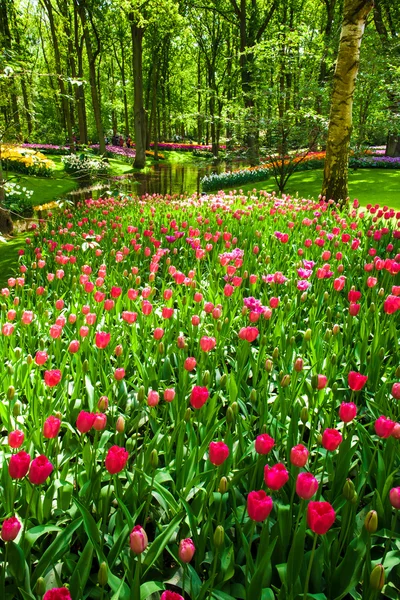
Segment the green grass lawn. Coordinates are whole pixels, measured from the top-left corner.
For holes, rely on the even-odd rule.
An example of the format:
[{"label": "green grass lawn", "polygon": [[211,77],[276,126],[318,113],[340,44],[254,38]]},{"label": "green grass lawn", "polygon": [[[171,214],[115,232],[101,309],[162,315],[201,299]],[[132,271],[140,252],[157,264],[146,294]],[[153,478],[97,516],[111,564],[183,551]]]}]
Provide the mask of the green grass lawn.
[{"label": "green grass lawn", "polygon": [[0,243],[0,288],[1,288],[7,285],[7,279],[11,276],[15,276],[17,264],[17,253],[19,249],[24,247],[26,235],[21,234],[6,243]]},{"label": "green grass lawn", "polygon": [[[395,209],[400,209],[400,170],[378,169],[361,169],[354,172],[349,172],[349,192],[350,198],[357,198],[362,206],[369,204],[374,204],[387,205]],[[286,193],[292,195],[298,195],[306,198],[311,197],[317,198],[320,193],[322,186],[323,170],[313,170],[311,171],[301,171],[293,174],[287,185]],[[246,184],[240,188],[245,192],[255,189],[271,192],[277,189],[274,179],[272,177],[266,181]]]}]

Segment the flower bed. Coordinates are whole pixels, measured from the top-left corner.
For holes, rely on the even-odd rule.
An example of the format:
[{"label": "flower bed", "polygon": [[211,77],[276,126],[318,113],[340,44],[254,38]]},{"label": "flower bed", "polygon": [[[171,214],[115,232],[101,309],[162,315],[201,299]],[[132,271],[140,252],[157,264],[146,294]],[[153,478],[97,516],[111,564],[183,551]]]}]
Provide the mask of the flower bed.
[{"label": "flower bed", "polygon": [[291,598],[369,598],[382,588],[387,597],[395,597],[400,573],[398,555],[400,492],[399,414],[400,372],[398,361],[399,327],[400,213],[374,206],[360,214],[357,202],[347,208],[305,199],[285,200],[266,194],[239,196],[220,194],[206,197],[119,196],[68,205],[34,225],[19,256],[19,272],[1,292],[0,348],[3,364],[0,396],[2,509],[0,559],[3,569],[1,598],[18,600],[34,597],[73,599],[110,597],[173,600],[213,598],[217,600]]},{"label": "flower bed", "polygon": [[83,154],[70,154],[61,158],[64,164],[65,171],[77,177],[95,176],[108,173],[110,167],[108,163],[104,158]]},{"label": "flower bed", "polygon": [[[263,162],[259,165],[254,167],[242,168],[240,170],[223,172],[218,174],[215,173],[204,177],[201,181],[201,186],[203,191],[210,191],[237,186],[268,179],[272,172],[272,164],[267,162]],[[400,169],[400,158],[394,158],[367,154],[366,156],[351,156],[349,160],[349,167],[353,169],[366,168],[377,168]],[[299,157],[293,161],[299,163],[295,171],[302,171],[323,168],[325,157],[325,152],[310,153],[305,157]]]},{"label": "flower bed", "polygon": [[1,145],[1,157],[3,165],[3,168],[17,172],[30,175],[35,175],[45,177],[51,176],[52,171],[55,167],[54,162],[50,160],[44,155],[36,150],[20,146],[8,145]]}]

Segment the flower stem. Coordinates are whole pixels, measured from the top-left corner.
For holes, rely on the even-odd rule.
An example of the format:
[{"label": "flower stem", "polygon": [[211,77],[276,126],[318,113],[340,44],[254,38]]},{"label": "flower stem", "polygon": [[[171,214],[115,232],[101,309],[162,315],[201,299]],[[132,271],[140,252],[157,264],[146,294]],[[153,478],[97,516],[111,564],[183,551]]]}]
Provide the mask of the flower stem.
[{"label": "flower stem", "polygon": [[315,535],[311,552],[310,560],[308,566],[305,585],[304,592],[303,600],[307,600],[308,593],[308,589],[311,572],[314,557],[318,534],[315,534]]}]

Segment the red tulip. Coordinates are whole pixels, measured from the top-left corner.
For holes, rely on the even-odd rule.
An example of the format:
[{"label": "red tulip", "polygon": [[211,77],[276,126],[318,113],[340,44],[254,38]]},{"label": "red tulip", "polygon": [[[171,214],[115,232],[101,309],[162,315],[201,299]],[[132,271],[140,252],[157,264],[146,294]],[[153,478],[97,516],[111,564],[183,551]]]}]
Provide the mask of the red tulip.
[{"label": "red tulip", "polygon": [[289,478],[288,472],[283,463],[278,463],[271,467],[268,465],[265,466],[264,471],[264,479],[267,487],[272,490],[277,491],[286,484]]},{"label": "red tulip", "polygon": [[183,596],[175,592],[169,591],[164,591],[161,595],[161,596],[160,600],[184,600]]},{"label": "red tulip", "polygon": [[267,434],[262,434],[258,436],[257,437],[255,441],[255,449],[258,454],[266,455],[267,454],[271,451],[275,444],[275,440],[270,436]]},{"label": "red tulip", "polygon": [[390,502],[393,507],[398,510],[400,510],[400,487],[395,487],[397,488],[392,488],[389,493]]},{"label": "red tulip", "polygon": [[326,376],[321,374],[318,374],[317,376],[316,389],[321,390],[325,388],[327,384],[328,380]]},{"label": "red tulip", "polygon": [[387,314],[392,314],[396,312],[396,311],[400,309],[400,297],[392,295],[389,295],[384,302],[383,309],[384,307],[384,312]]},{"label": "red tulip", "polygon": [[336,516],[335,512],[331,504],[327,502],[313,501],[308,504],[307,511],[307,519],[308,525],[313,532],[317,534],[322,535],[326,533],[334,523]]},{"label": "red tulip", "polygon": [[32,460],[29,471],[29,479],[32,484],[37,485],[43,484],[52,472],[54,467],[45,455],[41,455]]},{"label": "red tulip", "polygon": [[269,515],[273,507],[273,502],[271,497],[266,494],[264,490],[258,491],[253,491],[249,493],[247,500],[247,511],[250,517],[253,521],[260,522],[265,520]]},{"label": "red tulip", "polygon": [[55,416],[51,415],[45,421],[43,427],[43,434],[45,438],[50,439],[57,437],[60,429],[61,424],[61,420]]},{"label": "red tulip", "polygon": [[361,305],[356,303],[351,303],[349,307],[349,314],[352,316],[357,316],[361,307]]},{"label": "red tulip", "polygon": [[307,448],[304,445],[300,444],[295,446],[291,449],[290,456],[290,461],[294,466],[299,467],[304,467],[308,460],[309,452]]},{"label": "red tulip", "polygon": [[318,482],[316,478],[310,473],[306,472],[300,472],[297,478],[296,485],[296,492],[299,497],[303,499],[309,499],[315,494],[318,489]]},{"label": "red tulip", "polygon": [[181,539],[179,546],[178,555],[180,560],[185,563],[189,563],[192,559],[194,555],[195,551],[195,547],[193,542],[191,538]]},{"label": "red tulip", "polygon": [[169,388],[164,390],[164,400],[167,402],[172,402],[175,397],[176,392],[175,391],[173,388]]},{"label": "red tulip", "polygon": [[64,587],[60,588],[53,588],[47,591],[43,597],[43,600],[72,600],[70,593],[68,589]]},{"label": "red tulip", "polygon": [[61,380],[62,375],[60,370],[49,370],[44,372],[44,378],[45,384],[49,387],[54,387],[58,385]]},{"label": "red tulip", "polygon": [[35,362],[36,364],[41,366],[42,365],[48,360],[48,356],[47,352],[43,351],[38,351],[35,356]]},{"label": "red tulip", "polygon": [[259,333],[259,331],[257,327],[245,327],[240,329],[239,334],[238,334],[240,339],[244,340],[250,343],[254,341],[258,337]]},{"label": "red tulip", "polygon": [[114,379],[118,381],[120,381],[123,379],[124,379],[126,373],[124,368],[116,368],[114,372]]},{"label": "red tulip", "polygon": [[11,448],[16,449],[20,447],[23,443],[24,439],[25,436],[23,431],[19,430],[13,430],[15,431],[11,431],[8,435],[8,443]]},{"label": "red tulip", "polygon": [[218,442],[211,442],[209,446],[209,458],[211,463],[216,466],[223,464],[229,455],[229,448],[224,442],[220,441]]},{"label": "red tulip", "polygon": [[26,476],[28,472],[31,460],[30,455],[23,451],[21,451],[11,456],[9,464],[9,473],[12,479],[21,479]]},{"label": "red tulip", "polygon": [[105,429],[107,422],[107,416],[103,413],[97,413],[96,412],[95,417],[93,424],[93,429],[97,431],[101,431]]},{"label": "red tulip", "polygon": [[19,520],[15,517],[10,517],[3,522],[0,535],[3,541],[7,542],[15,540],[21,528],[21,524]]},{"label": "red tulip", "polygon": [[124,448],[114,445],[108,451],[105,461],[105,466],[108,472],[113,475],[118,473],[122,471],[126,464],[129,457],[129,453]]},{"label": "red tulip", "polygon": [[322,436],[322,445],[326,450],[331,451],[336,450],[342,441],[342,436],[340,432],[335,429],[325,429]]},{"label": "red tulip", "polygon": [[105,349],[108,345],[110,341],[111,337],[111,334],[106,332],[96,332],[95,341],[97,348],[101,349]]},{"label": "red tulip", "polygon": [[190,371],[192,371],[196,366],[196,359],[193,357],[189,357],[185,359],[184,366],[185,370]]},{"label": "red tulip", "polygon": [[83,434],[83,433],[87,433],[92,427],[95,419],[95,414],[84,411],[80,411],[77,418],[76,422],[76,426],[79,432]]},{"label": "red tulip", "polygon": [[134,554],[141,554],[147,548],[148,542],[147,534],[144,530],[140,525],[136,525],[133,529],[130,535],[130,548]]},{"label": "red tulip", "polygon": [[361,293],[360,291],[351,290],[348,294],[348,298],[349,302],[358,302],[358,301],[361,297]]},{"label": "red tulip", "polygon": [[212,337],[203,336],[200,340],[200,346],[201,348],[204,352],[208,352],[212,350],[216,345],[216,338]]},{"label": "red tulip", "polygon": [[339,417],[344,423],[348,423],[352,421],[355,417],[357,413],[357,407],[354,403],[350,402],[351,403],[342,402],[339,408]]},{"label": "red tulip", "polygon": [[348,384],[350,389],[354,391],[360,391],[365,385],[368,379],[368,376],[365,376],[359,373],[352,371],[348,373]]},{"label": "red tulip", "polygon": [[400,400],[400,383],[398,382],[397,382],[393,384],[391,392],[393,397],[394,398],[398,400],[399,398]]},{"label": "red tulip", "polygon": [[192,390],[190,398],[190,403],[193,408],[200,409],[206,402],[209,396],[209,392],[207,387],[195,386]]},{"label": "red tulip", "polygon": [[147,400],[148,406],[153,407],[159,404],[159,394],[158,392],[153,390],[149,390]]},{"label": "red tulip", "polygon": [[384,416],[380,416],[375,422],[375,431],[378,436],[382,438],[386,438],[390,437],[392,433],[395,426],[395,422],[389,419]]}]

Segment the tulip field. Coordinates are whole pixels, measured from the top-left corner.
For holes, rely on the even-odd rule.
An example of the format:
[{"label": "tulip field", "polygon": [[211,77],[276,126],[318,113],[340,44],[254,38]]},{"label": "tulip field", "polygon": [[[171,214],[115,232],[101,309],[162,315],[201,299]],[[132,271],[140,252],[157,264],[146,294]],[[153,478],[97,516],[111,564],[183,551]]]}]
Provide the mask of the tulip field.
[{"label": "tulip field", "polygon": [[32,225],[19,256],[19,270],[0,293],[0,416],[1,422],[0,481],[0,600],[367,600],[400,598],[400,306],[400,213],[383,206],[336,205],[333,201],[281,198],[265,193],[220,193],[207,196],[114,196],[68,205]]}]

